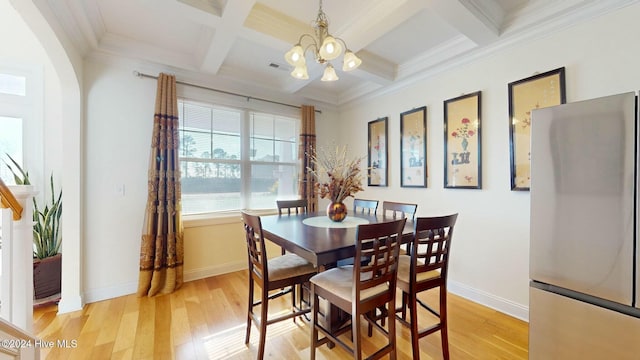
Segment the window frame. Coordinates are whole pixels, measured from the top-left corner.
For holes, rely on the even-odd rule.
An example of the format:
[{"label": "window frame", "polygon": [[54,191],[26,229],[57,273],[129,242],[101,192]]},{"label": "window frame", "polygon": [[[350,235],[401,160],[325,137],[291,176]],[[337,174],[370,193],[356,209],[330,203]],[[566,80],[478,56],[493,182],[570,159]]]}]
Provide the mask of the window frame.
[{"label": "window frame", "polygon": [[[7,60],[0,62],[0,73],[26,78],[26,92],[25,96],[5,93],[0,93],[0,116],[19,118],[22,122],[22,137],[21,141],[22,153],[22,159],[16,159],[23,167],[28,168],[32,184],[38,188],[45,189],[46,182],[43,176],[45,166],[44,161],[44,70],[41,65],[31,63],[15,62]],[[5,158],[3,153],[0,157]]]},{"label": "window frame", "polygon": [[[299,174],[301,165],[297,157],[297,152],[299,148],[299,137],[301,129],[301,115],[299,111],[278,111],[273,108],[256,106],[252,107],[240,106],[232,103],[213,100],[200,100],[184,96],[178,96],[178,106],[184,103],[215,109],[226,109],[241,112],[240,123],[240,159],[221,159],[193,157],[182,157],[179,153],[179,160],[200,163],[218,164],[222,163],[229,164],[239,164],[241,173],[240,178],[240,209],[209,211],[183,214],[186,225],[197,226],[202,226],[237,222],[237,215],[243,210],[247,209],[264,214],[272,214],[276,212],[275,200],[270,208],[250,207],[251,197],[251,166],[266,165],[270,166],[279,165],[292,167],[295,173]],[[290,161],[275,161],[253,160],[251,156],[251,144],[253,140],[251,122],[253,114],[271,116],[274,120],[278,117],[296,120],[295,142],[296,156]],[[267,140],[280,141],[273,136]],[[263,140],[265,137],[256,137]],[[181,126],[178,132],[182,132]],[[181,180],[183,175],[181,172]]]}]

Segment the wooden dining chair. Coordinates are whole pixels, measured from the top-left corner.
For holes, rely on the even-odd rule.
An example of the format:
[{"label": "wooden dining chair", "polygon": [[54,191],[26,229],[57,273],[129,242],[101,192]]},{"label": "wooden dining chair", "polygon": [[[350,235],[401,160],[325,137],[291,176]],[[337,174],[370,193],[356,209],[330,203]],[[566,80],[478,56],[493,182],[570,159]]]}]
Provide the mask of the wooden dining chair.
[{"label": "wooden dining chair", "polygon": [[303,214],[307,213],[308,204],[306,199],[300,199],[296,200],[276,200],[279,215],[283,215],[283,211],[286,209],[287,215],[298,214]]},{"label": "wooden dining chair", "polygon": [[[399,247],[406,218],[388,222],[359,225],[356,234],[356,258],[369,257],[371,262],[364,264],[357,262],[352,266],[338,267],[319,273],[311,278],[312,319],[311,328],[311,342],[310,359],[315,359],[316,348],[328,342],[336,343],[353,354],[355,359],[362,359],[361,332],[361,320],[364,319],[383,334],[387,339],[387,344],[373,354],[376,359],[388,353],[391,359],[396,359],[395,300]],[[332,332],[318,322],[319,304],[320,297],[351,315],[351,326],[347,325]],[[376,323],[369,315],[378,308],[387,305],[389,320],[387,329]],[[337,336],[350,330],[352,331],[352,347]],[[320,333],[325,337],[318,339]]]},{"label": "wooden dining chair", "polygon": [[[286,215],[291,216],[289,215],[307,214],[308,203],[306,199],[299,199],[297,200],[277,200],[276,202],[279,216],[282,216],[284,211],[286,210]],[[285,255],[286,251],[284,247],[281,247],[281,254]]]},{"label": "wooden dining chair", "polygon": [[378,200],[374,200],[362,199],[354,198],[353,205],[353,213],[362,213],[375,215],[376,213],[379,201]]},{"label": "wooden dining chair", "polygon": [[417,210],[417,205],[418,204],[387,201],[383,201],[382,207],[384,216],[390,215],[395,218],[398,217],[405,217],[413,221]]},{"label": "wooden dining chair", "polygon": [[[409,203],[395,202],[387,201],[383,201],[382,208],[382,214],[385,216],[390,216],[394,218],[405,217],[410,221],[414,221],[417,208],[417,204]],[[411,245],[409,244],[401,246],[401,254],[405,254],[408,253],[408,247]]]},{"label": "wooden dining chair", "polygon": [[[415,222],[414,229],[414,239],[410,249],[410,255],[400,255],[397,284],[398,289],[402,290],[402,300],[401,307],[395,310],[399,313],[398,320],[403,324],[410,327],[413,356],[413,359],[420,360],[419,339],[440,330],[443,358],[449,360],[447,317],[447,279],[450,250],[454,227],[458,214],[438,217],[418,217]],[[419,329],[418,324],[417,308],[418,304],[437,317],[440,322],[425,329]],[[439,287],[439,312],[417,298],[418,293]],[[410,319],[405,318],[407,309],[409,309]]]},{"label": "wooden dining chair", "polygon": [[[288,254],[270,259],[268,260],[260,217],[242,211],[248,253],[249,285],[247,322],[245,344],[249,343],[252,320],[258,326],[260,333],[258,352],[258,359],[263,359],[264,354],[267,325],[306,314],[310,309],[302,309],[295,306],[295,286],[308,281],[312,276],[316,274],[317,270],[311,263],[295,254]],[[292,313],[268,319],[268,301],[288,293],[291,288],[292,298]],[[261,296],[259,301],[254,301],[254,288],[256,283],[261,289]],[[259,318],[254,311],[254,307],[261,305]],[[279,290],[279,292],[269,295],[270,291]],[[285,287],[288,291],[282,291]]]},{"label": "wooden dining chair", "polygon": [[[375,215],[377,211],[377,209],[379,202],[378,200],[374,200],[362,199],[354,198],[353,207],[353,212],[356,213]],[[354,264],[354,258],[347,258],[338,261],[337,264],[339,266],[346,266]],[[368,258],[363,258],[362,261],[368,261]]]}]

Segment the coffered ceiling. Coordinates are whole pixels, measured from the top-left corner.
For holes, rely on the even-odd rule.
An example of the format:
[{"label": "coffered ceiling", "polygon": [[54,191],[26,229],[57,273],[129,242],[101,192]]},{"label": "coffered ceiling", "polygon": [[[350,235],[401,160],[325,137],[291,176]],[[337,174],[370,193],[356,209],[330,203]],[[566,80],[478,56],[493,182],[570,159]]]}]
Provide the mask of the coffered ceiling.
[{"label": "coffered ceiling", "polygon": [[329,21],[329,33],[342,39],[362,60],[362,66],[351,72],[342,72],[340,59],[334,59],[339,81],[328,83],[320,81],[323,68],[308,55],[309,80],[298,80],[289,75],[293,68],[282,57],[303,33],[314,33],[311,24],[318,12],[318,1],[312,0],[34,0],[47,20],[64,33],[83,56],[121,56],[145,63],[158,64],[186,79],[193,79],[206,86],[229,88],[259,96],[265,94],[281,97],[299,98],[338,106],[367,95],[388,90],[462,64],[500,48],[548,34],[587,18],[630,4],[636,0],[328,0],[324,0],[323,7]]}]

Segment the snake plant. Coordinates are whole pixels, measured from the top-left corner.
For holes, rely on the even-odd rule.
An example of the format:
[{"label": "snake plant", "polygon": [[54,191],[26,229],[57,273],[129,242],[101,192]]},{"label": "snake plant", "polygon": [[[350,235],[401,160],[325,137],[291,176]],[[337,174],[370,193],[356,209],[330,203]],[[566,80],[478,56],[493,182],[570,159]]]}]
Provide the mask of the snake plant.
[{"label": "snake plant", "polygon": [[[41,211],[34,197],[33,202],[34,207],[33,216],[34,225],[33,227],[34,249],[34,258],[42,259],[53,256],[59,253],[62,239],[60,230],[62,210],[62,190],[56,195],[54,184],[53,175],[51,175],[50,180],[51,196],[50,203],[45,204],[44,208]],[[29,175],[16,161],[7,154],[13,166],[5,161],[6,166],[10,169],[17,185],[30,185]]]}]

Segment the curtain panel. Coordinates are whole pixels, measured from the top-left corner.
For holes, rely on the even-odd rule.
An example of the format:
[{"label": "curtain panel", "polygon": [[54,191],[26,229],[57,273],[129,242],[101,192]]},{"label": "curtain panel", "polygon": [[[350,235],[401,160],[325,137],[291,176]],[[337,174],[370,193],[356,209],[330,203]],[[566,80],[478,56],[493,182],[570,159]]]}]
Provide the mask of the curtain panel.
[{"label": "curtain panel", "polygon": [[314,176],[309,173],[308,169],[313,167],[308,155],[312,153],[316,146],[315,119],[315,106],[301,105],[301,115],[302,122],[299,145],[299,150],[298,155],[301,162],[301,167],[299,179],[299,194],[302,199],[306,199],[308,203],[308,212],[317,212],[318,202],[317,195],[315,191],[315,185],[316,181]]},{"label": "curtain panel", "polygon": [[160,73],[158,81],[148,173],[148,195],[141,244],[138,296],[151,296],[170,293],[179,288],[183,282],[184,234],[181,216],[181,190],[178,151],[179,147],[179,121],[176,92],[176,76]]}]

